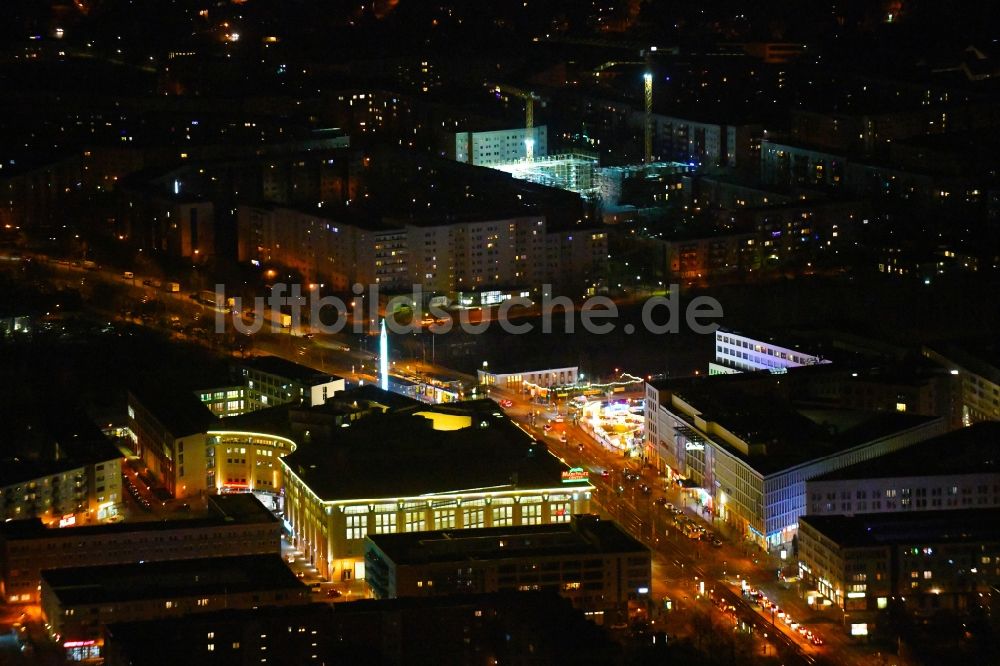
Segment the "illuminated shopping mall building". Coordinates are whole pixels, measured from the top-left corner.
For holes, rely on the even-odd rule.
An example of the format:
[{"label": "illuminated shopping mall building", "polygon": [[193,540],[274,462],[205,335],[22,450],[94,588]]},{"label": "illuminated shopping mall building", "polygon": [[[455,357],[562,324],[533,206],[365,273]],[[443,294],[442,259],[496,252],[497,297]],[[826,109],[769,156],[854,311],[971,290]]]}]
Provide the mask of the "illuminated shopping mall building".
[{"label": "illuminated shopping mall building", "polygon": [[[506,416],[489,399],[429,407],[367,386],[351,404],[365,410],[364,417],[343,420],[340,427],[308,433],[312,441],[281,460],[285,478],[286,516],[296,544],[324,576],[342,580],[364,577],[364,536],[437,530],[569,523],[573,514],[588,513],[593,488],[584,471],[571,470]],[[377,405],[384,399],[395,407]]]}]

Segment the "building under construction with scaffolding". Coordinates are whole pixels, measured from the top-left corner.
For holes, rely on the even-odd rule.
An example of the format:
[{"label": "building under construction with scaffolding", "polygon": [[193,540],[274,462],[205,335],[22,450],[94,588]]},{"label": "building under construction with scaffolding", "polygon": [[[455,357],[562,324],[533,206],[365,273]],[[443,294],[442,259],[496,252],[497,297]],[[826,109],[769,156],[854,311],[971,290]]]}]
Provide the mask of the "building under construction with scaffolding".
[{"label": "building under construction with scaffolding", "polygon": [[599,162],[595,156],[579,153],[563,153],[513,161],[494,165],[493,168],[509,173],[516,178],[539,184],[575,192],[589,199],[598,193],[598,184],[596,174]]}]

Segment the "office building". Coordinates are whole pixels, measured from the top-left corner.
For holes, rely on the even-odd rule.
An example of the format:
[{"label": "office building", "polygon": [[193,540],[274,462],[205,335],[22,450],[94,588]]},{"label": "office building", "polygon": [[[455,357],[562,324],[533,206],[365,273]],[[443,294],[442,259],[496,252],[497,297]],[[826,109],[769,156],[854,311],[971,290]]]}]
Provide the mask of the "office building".
[{"label": "office building", "polygon": [[799,567],[803,580],[811,594],[824,596],[845,611],[845,628],[854,635],[867,635],[874,624],[886,619],[878,613],[896,607],[920,615],[931,615],[940,611],[967,612],[982,604],[982,594],[1000,581],[1000,508],[840,516],[805,516],[801,518],[799,537]]},{"label": "office building", "polygon": [[784,375],[756,373],[646,382],[645,429],[647,441],[646,458],[672,477],[681,477],[707,515],[730,524],[738,532],[762,546],[776,548],[789,544],[796,533],[798,517],[807,511],[806,481],[822,474],[890,453],[945,432],[945,418],[893,412],[862,412],[846,410],[796,408],[778,389]]},{"label": "office building", "polygon": [[247,411],[252,411],[289,403],[313,406],[322,404],[337,392],[345,390],[345,380],[341,377],[330,375],[276,356],[259,356],[238,364],[237,371],[241,373],[246,384],[248,400]]},{"label": "office building", "polygon": [[621,649],[604,630],[588,620],[566,600],[551,592],[505,593],[452,595],[443,597],[366,600],[340,603],[230,610],[149,621],[111,624],[104,632],[105,666],[173,666],[179,662],[207,666],[258,666],[263,663],[311,664],[445,664],[478,663],[487,654],[500,663],[562,664],[594,666],[621,663]]},{"label": "office building", "polygon": [[975,422],[991,420],[1000,420],[1000,363],[995,343],[989,341],[982,343],[948,343],[925,346],[923,352],[926,357],[946,368],[961,381],[960,397],[962,422],[967,425]]},{"label": "office building", "polygon": [[215,416],[226,417],[290,403],[312,405],[321,403],[338,391],[343,391],[346,385],[343,378],[318,371],[312,368],[275,356],[257,356],[234,364],[232,368],[234,384],[226,386],[213,386],[194,391],[201,401]]},{"label": "office building", "polygon": [[233,371],[238,383],[189,391],[168,392],[162,386],[137,388],[129,392],[128,412],[135,453],[171,496],[181,497],[210,492],[245,490],[280,493],[280,469],[275,459],[294,450],[295,445],[280,428],[273,432],[261,432],[255,427],[261,422],[268,426],[274,422],[269,416],[253,417],[255,412],[285,405],[319,405],[345,389],[345,379],[273,356],[260,356],[234,364]]},{"label": "office building", "polygon": [[567,598],[599,623],[607,619],[614,623],[627,620],[629,603],[645,605],[651,585],[650,553],[648,549],[614,523],[589,515],[579,515],[567,524],[488,528],[473,530],[444,530],[403,534],[369,534],[365,543],[366,581],[377,599],[502,591],[553,590]]},{"label": "office building", "polygon": [[192,391],[169,391],[164,387],[145,386],[132,388],[128,393],[128,426],[133,438],[133,450],[154,478],[170,495],[178,498],[202,493],[214,485],[214,448],[208,445],[206,433],[219,421]]},{"label": "office building", "polygon": [[280,522],[256,498],[248,494],[209,497],[207,515],[199,518],[159,521],[132,522],[57,529],[45,527],[39,520],[23,520],[0,523],[0,594],[9,603],[37,602],[40,571],[73,566],[97,566],[221,556],[280,554]]},{"label": "office building", "polygon": [[135,563],[122,565],[63,568],[43,571],[41,579],[41,609],[48,633],[55,642],[71,648],[89,641],[100,641],[103,626],[111,622],[154,620],[227,609],[248,609],[263,606],[282,606],[299,605],[308,602],[310,591],[293,573],[278,554],[232,557],[219,557]]},{"label": "office building", "polygon": [[[398,408],[367,410],[364,416],[348,421],[346,426],[308,434],[311,441],[281,460],[287,516],[296,545],[324,576],[341,580],[364,577],[364,539],[367,534],[393,534],[433,530],[534,525],[568,522],[573,514],[588,513],[592,487],[585,476],[571,475],[567,466],[500,412],[494,401],[484,400],[429,406],[409,400]],[[362,396],[357,409],[365,409],[366,402]]]},{"label": "office building", "polygon": [[905,449],[813,478],[806,482],[809,515],[882,513],[888,512],[943,511],[958,509],[1000,508],[1000,422],[980,423],[914,444]]}]

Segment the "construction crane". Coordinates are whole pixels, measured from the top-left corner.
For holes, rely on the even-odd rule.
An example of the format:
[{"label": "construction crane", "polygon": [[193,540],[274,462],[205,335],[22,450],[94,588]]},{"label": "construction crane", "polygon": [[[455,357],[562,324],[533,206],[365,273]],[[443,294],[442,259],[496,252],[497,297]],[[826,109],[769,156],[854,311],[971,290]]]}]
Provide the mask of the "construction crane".
[{"label": "construction crane", "polygon": [[499,83],[486,84],[498,95],[505,94],[517,97],[523,99],[525,103],[525,126],[527,135],[525,140],[526,156],[527,161],[532,161],[533,157],[534,139],[531,135],[534,125],[534,103],[537,101],[544,105],[543,99],[534,92],[525,90],[511,85]]},{"label": "construction crane", "polygon": [[644,163],[648,164],[652,162],[653,130],[653,78],[651,62],[651,54],[656,51],[656,46],[640,51],[643,61],[611,61],[604,63],[595,69],[596,73],[622,65],[642,65],[644,69],[643,77],[644,91]]},{"label": "construction crane", "polygon": [[648,166],[652,161],[652,149],[653,127],[652,109],[653,91],[653,76],[651,72],[647,70],[643,75],[644,81],[644,105],[645,109],[644,118],[644,161]]}]

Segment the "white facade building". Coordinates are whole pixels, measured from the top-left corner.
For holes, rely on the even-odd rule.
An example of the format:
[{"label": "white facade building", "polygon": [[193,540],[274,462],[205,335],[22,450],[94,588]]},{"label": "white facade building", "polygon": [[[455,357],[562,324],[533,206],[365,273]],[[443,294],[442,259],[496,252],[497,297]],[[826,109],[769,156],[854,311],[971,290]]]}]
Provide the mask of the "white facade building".
[{"label": "white facade building", "polygon": [[492,167],[525,159],[528,155],[528,147],[530,142],[533,157],[543,157],[548,155],[547,136],[547,127],[543,125],[530,128],[517,128],[501,130],[477,132],[458,132],[455,136],[455,159],[460,162],[470,163],[476,166]]},{"label": "white facade building", "polygon": [[831,362],[821,357],[753,338],[719,328],[715,333],[715,361],[709,364],[709,375],[724,374],[734,374],[747,371],[751,372],[764,370],[779,374],[790,368]]},{"label": "white facade building", "polygon": [[576,385],[578,378],[578,366],[518,371],[497,372],[486,369],[478,371],[479,384],[490,386],[497,386],[511,390],[519,391],[523,388],[535,389],[561,386]]}]

